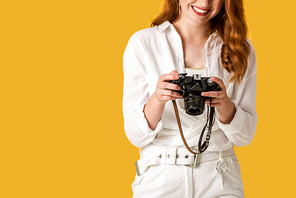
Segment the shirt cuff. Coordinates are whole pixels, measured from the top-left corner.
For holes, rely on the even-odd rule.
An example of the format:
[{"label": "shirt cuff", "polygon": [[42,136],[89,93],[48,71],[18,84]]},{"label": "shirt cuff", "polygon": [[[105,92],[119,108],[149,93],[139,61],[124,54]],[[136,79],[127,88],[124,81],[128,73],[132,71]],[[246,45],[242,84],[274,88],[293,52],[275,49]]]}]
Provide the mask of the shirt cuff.
[{"label": "shirt cuff", "polygon": [[244,122],[244,113],[242,109],[236,104],[234,103],[236,111],[234,117],[230,123],[231,124],[224,124],[221,122],[220,121],[218,114],[218,112],[216,118],[219,127],[225,132],[229,134],[231,134],[235,133],[240,132],[243,126]]},{"label": "shirt cuff", "polygon": [[148,136],[156,135],[157,133],[163,129],[163,120],[162,116],[158,123],[155,129],[156,130],[153,130],[150,128],[146,118],[145,119],[144,112],[144,107],[146,103],[144,103],[137,108],[137,112],[139,112],[139,116],[137,116],[137,123],[142,130],[143,128],[143,133]]}]

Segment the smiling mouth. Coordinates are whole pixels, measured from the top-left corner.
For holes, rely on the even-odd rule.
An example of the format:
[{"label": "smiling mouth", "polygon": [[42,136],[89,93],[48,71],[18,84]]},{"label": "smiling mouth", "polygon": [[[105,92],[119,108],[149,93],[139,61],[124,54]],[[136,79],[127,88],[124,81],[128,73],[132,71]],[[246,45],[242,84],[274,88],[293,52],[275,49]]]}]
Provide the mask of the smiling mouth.
[{"label": "smiling mouth", "polygon": [[210,11],[211,10],[206,10],[200,9],[194,6],[191,7],[195,10],[195,11],[199,13],[204,14]]}]

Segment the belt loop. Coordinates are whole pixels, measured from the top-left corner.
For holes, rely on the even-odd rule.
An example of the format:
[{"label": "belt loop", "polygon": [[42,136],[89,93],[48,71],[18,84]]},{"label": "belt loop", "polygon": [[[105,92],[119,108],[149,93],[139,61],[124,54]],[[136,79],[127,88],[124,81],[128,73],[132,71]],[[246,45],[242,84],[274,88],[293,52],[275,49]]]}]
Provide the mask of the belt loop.
[{"label": "belt loop", "polygon": [[175,164],[177,164],[177,161],[179,157],[178,150],[178,148],[176,148],[175,153]]},{"label": "belt loop", "polygon": [[176,164],[176,152],[177,148],[175,147],[167,147],[166,160],[166,164]]},{"label": "belt loop", "polygon": [[141,175],[140,170],[138,165],[138,161],[135,162],[135,163],[137,175],[140,176]]},{"label": "belt loop", "polygon": [[222,159],[223,157],[223,151],[219,151],[219,159]]},{"label": "belt loop", "polygon": [[193,167],[197,167],[197,163],[199,155],[200,154],[194,154],[194,162]]},{"label": "belt loop", "polygon": [[168,147],[165,147],[165,150],[163,158],[164,156],[164,164],[166,164],[167,156],[167,151]]}]

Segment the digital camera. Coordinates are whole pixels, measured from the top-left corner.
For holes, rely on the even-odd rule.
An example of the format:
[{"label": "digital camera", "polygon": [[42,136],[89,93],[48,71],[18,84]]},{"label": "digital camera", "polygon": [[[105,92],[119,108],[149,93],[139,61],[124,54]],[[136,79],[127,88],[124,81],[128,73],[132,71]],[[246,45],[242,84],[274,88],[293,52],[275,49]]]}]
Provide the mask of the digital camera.
[{"label": "digital camera", "polygon": [[186,77],[187,73],[181,73],[178,80],[171,80],[167,82],[171,83],[176,84],[180,86],[181,90],[173,90],[182,94],[184,99],[184,106],[187,114],[192,115],[199,115],[203,113],[205,106],[205,100],[207,97],[200,96],[203,91],[204,92],[212,91],[216,91],[220,90],[218,84],[214,82],[211,78],[207,77],[203,77],[202,78],[200,74],[194,74],[191,76],[187,76]]}]

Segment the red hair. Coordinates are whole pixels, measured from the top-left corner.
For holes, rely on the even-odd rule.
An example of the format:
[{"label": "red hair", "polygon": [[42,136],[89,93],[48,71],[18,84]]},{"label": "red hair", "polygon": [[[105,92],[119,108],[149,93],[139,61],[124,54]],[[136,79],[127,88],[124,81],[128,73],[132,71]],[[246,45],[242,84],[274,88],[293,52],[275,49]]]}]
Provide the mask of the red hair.
[{"label": "red hair", "polygon": [[[211,29],[217,31],[223,42],[221,49],[221,62],[223,66],[228,72],[233,74],[230,80],[231,83],[236,79],[239,83],[245,75],[248,65],[248,57],[250,53],[250,45],[246,39],[248,30],[245,18],[243,4],[242,0],[225,0],[224,4],[219,13],[215,17],[211,19]],[[173,22],[179,19],[179,0],[165,0],[162,12],[152,21],[151,26],[159,25],[166,21]]]}]

